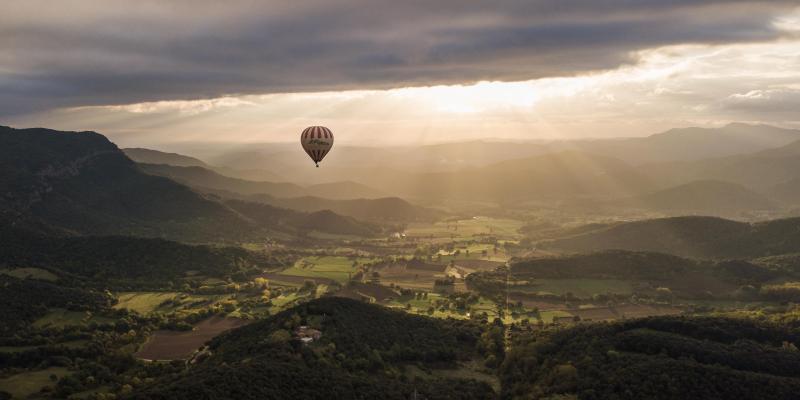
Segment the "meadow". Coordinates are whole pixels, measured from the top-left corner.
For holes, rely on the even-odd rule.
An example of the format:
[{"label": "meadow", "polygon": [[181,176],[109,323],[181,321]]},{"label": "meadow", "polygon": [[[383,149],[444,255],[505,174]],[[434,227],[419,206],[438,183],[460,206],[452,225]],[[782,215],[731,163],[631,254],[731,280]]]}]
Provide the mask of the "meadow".
[{"label": "meadow", "polygon": [[[67,368],[61,367],[52,367],[44,369],[16,374],[4,379],[0,379],[0,391],[8,392],[15,398],[25,398],[38,392],[45,386],[55,386],[55,382],[59,379],[72,373]],[[56,377],[55,381],[52,379],[52,375]]]}]

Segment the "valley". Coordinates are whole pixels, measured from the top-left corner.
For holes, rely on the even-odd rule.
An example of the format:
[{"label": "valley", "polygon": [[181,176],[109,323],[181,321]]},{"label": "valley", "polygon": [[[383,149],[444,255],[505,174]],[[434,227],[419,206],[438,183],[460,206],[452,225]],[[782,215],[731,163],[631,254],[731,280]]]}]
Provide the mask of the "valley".
[{"label": "valley", "polygon": [[[799,221],[782,201],[733,183],[695,180],[660,191],[620,161],[561,152],[534,159],[508,160],[473,170],[480,181],[502,181],[507,187],[444,183],[445,171],[428,181],[449,188],[438,196],[384,196],[386,188],[371,189],[368,183],[344,183],[353,197],[344,197],[335,184],[305,186],[224,176],[227,170],[187,156],[142,150],[123,152],[97,134],[4,129],[1,138],[32,155],[22,165],[4,169],[0,258],[1,308],[7,319],[0,336],[0,391],[14,398],[134,399],[220,397],[230,383],[245,378],[259,383],[238,389],[243,399],[292,394],[306,398],[328,398],[321,389],[336,380],[336,391],[346,397],[393,387],[390,398],[513,398],[520,393],[592,393],[594,375],[594,362],[569,357],[574,348],[620,364],[629,360],[670,370],[684,364],[683,355],[697,352],[696,334],[671,326],[723,324],[749,332],[751,324],[784,331],[755,339],[770,354],[794,346],[800,298]],[[776,396],[800,383],[800,377],[781,375],[765,366],[711,366],[720,354],[752,357],[723,339],[713,353],[698,353],[697,364],[685,365],[729,378],[762,374],[755,378],[778,382]],[[525,166],[596,161],[601,169],[525,172]],[[638,341],[653,335],[670,359],[651,361],[653,350]],[[588,172],[625,176],[622,182],[568,177]],[[564,341],[564,335],[599,337],[601,342]],[[120,188],[118,179],[136,183],[135,190]],[[793,363],[795,355],[781,353],[780,362]],[[5,166],[23,163],[5,155]],[[717,216],[692,215],[712,208]],[[521,172],[500,179],[510,167]],[[139,165],[124,154],[147,159]],[[59,141],[82,143],[76,150]],[[96,141],[103,150],[87,151]],[[321,334],[305,337],[308,328]]]}]

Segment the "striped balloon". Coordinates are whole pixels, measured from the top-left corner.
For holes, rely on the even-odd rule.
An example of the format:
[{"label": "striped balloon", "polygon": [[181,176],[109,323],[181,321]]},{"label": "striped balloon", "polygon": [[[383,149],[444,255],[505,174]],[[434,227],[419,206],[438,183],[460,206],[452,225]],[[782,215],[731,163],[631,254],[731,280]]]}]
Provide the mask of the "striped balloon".
[{"label": "striped balloon", "polygon": [[330,150],[333,144],[333,135],[330,129],[322,126],[312,126],[303,130],[301,137],[301,142],[302,146],[305,151],[315,163],[318,168],[318,165]]}]

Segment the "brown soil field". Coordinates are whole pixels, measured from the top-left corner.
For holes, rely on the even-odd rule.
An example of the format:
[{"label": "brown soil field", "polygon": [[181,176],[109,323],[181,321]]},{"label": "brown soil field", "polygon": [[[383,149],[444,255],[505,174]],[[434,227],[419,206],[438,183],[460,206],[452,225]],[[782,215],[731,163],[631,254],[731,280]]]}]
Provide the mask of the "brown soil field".
[{"label": "brown soil field", "polygon": [[567,309],[564,301],[554,300],[550,300],[539,298],[522,293],[512,292],[509,295],[509,300],[513,302],[521,301],[525,307],[531,308],[536,307],[543,311]]},{"label": "brown soil field", "polygon": [[250,322],[242,319],[214,316],[196,324],[192,331],[179,332],[173,331],[156,331],[134,356],[147,360],[171,360],[188,358],[196,350],[212,338],[228,330],[243,326]]}]

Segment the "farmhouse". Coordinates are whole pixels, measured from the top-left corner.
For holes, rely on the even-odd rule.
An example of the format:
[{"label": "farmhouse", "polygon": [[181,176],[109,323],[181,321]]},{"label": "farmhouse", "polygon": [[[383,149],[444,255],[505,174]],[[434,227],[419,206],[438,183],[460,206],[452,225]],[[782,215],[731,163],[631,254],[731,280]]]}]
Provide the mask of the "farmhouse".
[{"label": "farmhouse", "polygon": [[321,338],[322,332],[318,330],[311,328],[307,326],[301,326],[294,330],[294,334],[295,338],[306,344],[310,343]]}]

